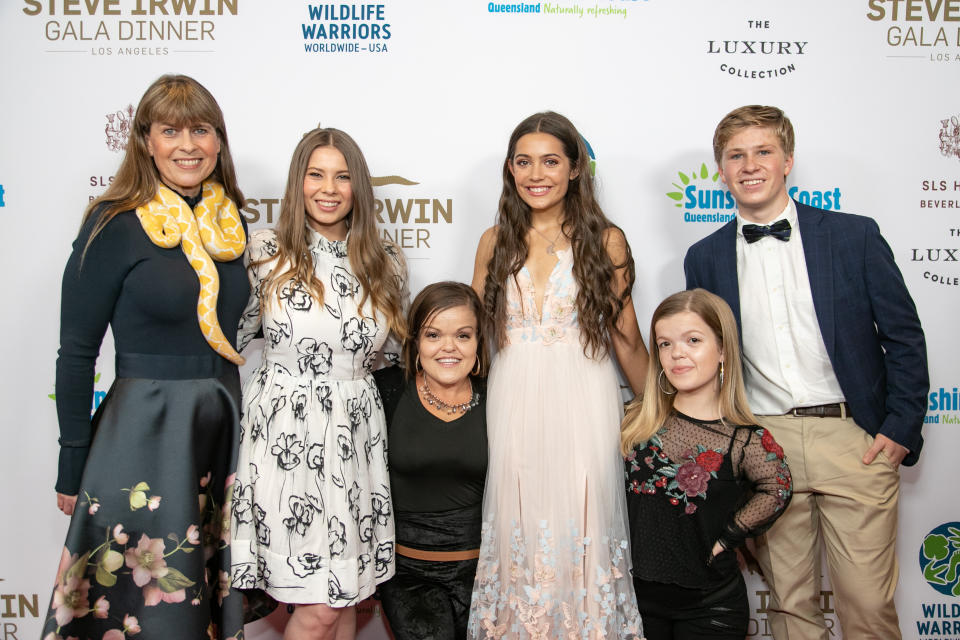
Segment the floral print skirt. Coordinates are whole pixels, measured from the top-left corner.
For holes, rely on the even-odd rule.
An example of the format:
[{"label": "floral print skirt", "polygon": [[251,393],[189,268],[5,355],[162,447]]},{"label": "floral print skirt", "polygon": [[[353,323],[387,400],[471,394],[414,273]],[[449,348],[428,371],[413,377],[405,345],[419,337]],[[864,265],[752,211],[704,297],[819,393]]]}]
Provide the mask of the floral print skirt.
[{"label": "floral print skirt", "polygon": [[498,354],[488,379],[487,419],[489,444],[489,465],[484,497],[480,556],[471,604],[468,638],[472,640],[638,640],[643,634],[631,577],[622,459],[619,453],[619,427],[622,408],[613,362],[586,358],[579,343],[512,343]]},{"label": "floral print skirt", "polygon": [[44,640],[73,637],[83,640],[162,639],[243,638],[242,596],[230,588],[229,501],[232,491],[239,434],[239,376],[232,364],[225,375],[215,378],[180,380],[118,377],[95,416],[93,440],[60,563],[55,589],[44,627]]},{"label": "floral print skirt", "polygon": [[380,397],[372,376],[344,380],[293,374],[281,364],[267,360],[244,384],[240,460],[233,502],[233,586],[242,589],[262,589],[281,603],[324,604],[334,607],[352,606],[372,594],[378,584],[394,574],[394,528],[387,465],[386,426]]}]

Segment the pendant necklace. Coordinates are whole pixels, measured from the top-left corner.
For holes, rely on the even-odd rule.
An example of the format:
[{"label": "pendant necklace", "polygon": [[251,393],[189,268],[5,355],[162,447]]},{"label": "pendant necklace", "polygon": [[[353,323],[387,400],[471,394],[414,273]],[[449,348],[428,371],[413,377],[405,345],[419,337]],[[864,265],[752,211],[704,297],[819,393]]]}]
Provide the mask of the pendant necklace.
[{"label": "pendant necklace", "polygon": [[535,227],[531,223],[531,229],[532,229],[545,240],[549,243],[546,248],[546,252],[551,255],[554,255],[556,251],[555,245],[563,233],[562,223],[556,237],[552,241]]}]

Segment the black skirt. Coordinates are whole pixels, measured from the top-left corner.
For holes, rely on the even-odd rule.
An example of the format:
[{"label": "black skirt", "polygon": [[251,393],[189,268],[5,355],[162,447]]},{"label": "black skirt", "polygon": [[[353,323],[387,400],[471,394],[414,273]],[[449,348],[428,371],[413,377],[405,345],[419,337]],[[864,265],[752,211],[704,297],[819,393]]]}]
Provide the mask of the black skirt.
[{"label": "black skirt", "polygon": [[116,380],[93,419],[94,435],[59,568],[57,581],[43,632],[92,640],[108,639],[125,630],[139,640],[229,638],[243,630],[242,596],[230,588],[230,510],[240,431],[239,416],[240,383],[237,368],[219,356],[165,356],[118,353]]},{"label": "black skirt", "polygon": [[[379,586],[384,613],[397,640],[462,640],[466,637],[471,595],[479,559],[452,561],[426,561],[407,557],[397,552],[395,576]],[[441,512],[415,513],[397,512],[396,517],[396,535],[398,544],[425,551],[458,551],[478,548],[480,543],[481,505],[477,505]]]}]

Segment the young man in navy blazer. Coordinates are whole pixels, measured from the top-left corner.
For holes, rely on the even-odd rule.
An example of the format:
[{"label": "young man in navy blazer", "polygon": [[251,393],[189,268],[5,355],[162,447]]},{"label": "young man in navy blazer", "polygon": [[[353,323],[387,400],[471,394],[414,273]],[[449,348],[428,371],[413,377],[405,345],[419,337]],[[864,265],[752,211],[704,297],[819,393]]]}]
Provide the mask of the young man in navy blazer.
[{"label": "young man in navy blazer", "polygon": [[902,638],[893,599],[898,576],[896,540],[900,464],[915,464],[923,442],[921,433],[929,384],[925,340],[915,307],[889,247],[873,218],[819,210],[789,199],[785,181],[793,166],[794,135],[791,123],[779,108],[753,105],[736,109],[722,120],[714,133],[714,151],[723,181],[738,204],[737,218],[689,248],[684,263],[687,288],[702,287],[726,299],[740,326],[748,400],[752,408],[785,451],[794,481],[793,501],[784,514],[757,543],[757,556],[772,593],[769,615],[775,640],[825,640],[829,637],[820,604],[819,551],[822,540],[844,638],[888,640]]}]

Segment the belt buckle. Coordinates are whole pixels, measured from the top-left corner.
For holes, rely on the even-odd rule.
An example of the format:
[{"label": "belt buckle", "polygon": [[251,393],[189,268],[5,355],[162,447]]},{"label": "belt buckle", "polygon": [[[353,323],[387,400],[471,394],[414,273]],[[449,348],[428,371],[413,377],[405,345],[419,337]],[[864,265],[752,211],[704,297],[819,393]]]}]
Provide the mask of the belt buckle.
[{"label": "belt buckle", "polygon": [[805,407],[795,407],[791,409],[789,413],[795,417],[830,417],[831,413],[835,412],[838,417],[843,417],[847,412],[844,407],[843,403],[830,403],[832,404],[816,405]]}]

